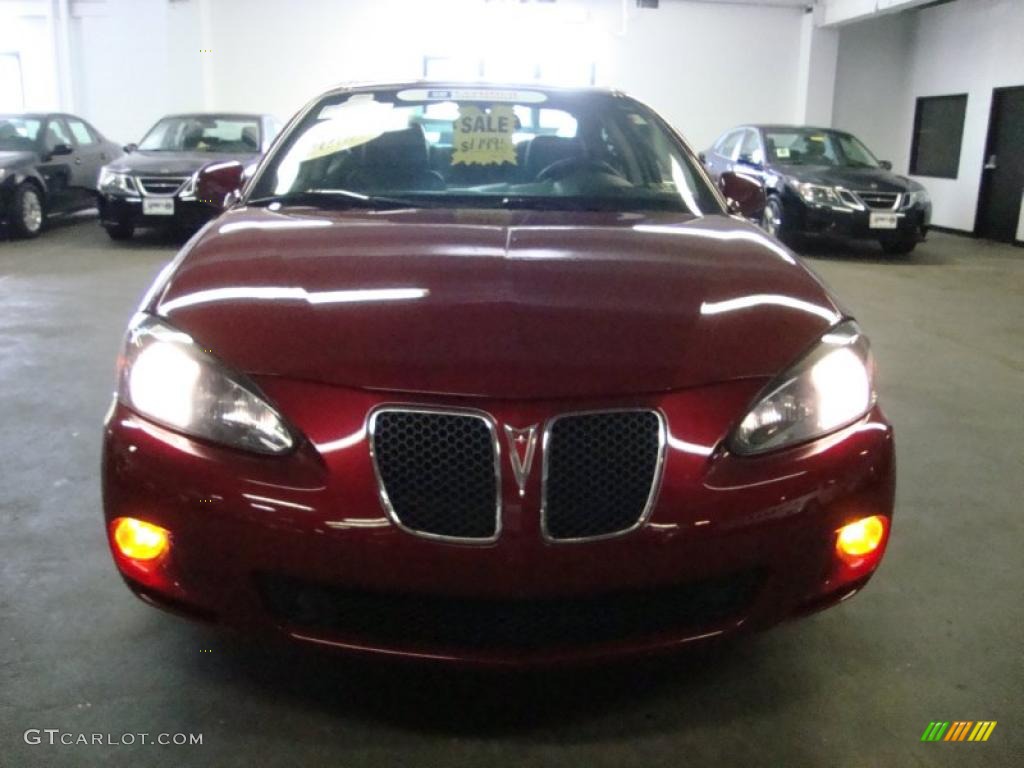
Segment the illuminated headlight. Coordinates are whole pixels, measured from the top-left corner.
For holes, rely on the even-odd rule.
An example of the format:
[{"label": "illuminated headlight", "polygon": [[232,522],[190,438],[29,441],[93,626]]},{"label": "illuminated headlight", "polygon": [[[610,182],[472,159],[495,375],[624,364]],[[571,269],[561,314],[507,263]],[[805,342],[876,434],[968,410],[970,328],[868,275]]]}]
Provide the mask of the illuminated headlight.
[{"label": "illuminated headlight", "polygon": [[242,376],[227,369],[211,355],[196,345],[190,336],[152,316],[139,313],[129,327],[120,373],[119,397],[123,403],[149,419],[185,434],[242,449],[261,453],[278,454],[288,451],[295,445],[295,438],[282,417],[264,398],[255,385]]},{"label": "illuminated headlight", "polygon": [[862,417],[874,404],[873,364],[867,339],[854,321],[846,321],[829,330],[814,348],[790,369],[772,382],[729,437],[729,446],[735,453],[749,455],[777,449],[823,436]]},{"label": "illuminated headlight", "polygon": [[98,189],[102,192],[127,194],[128,195],[137,195],[138,193],[134,180],[129,174],[110,170],[108,167],[103,167],[100,173],[98,185]]},{"label": "illuminated headlight", "polygon": [[795,185],[798,192],[804,201],[812,204],[821,205],[845,205],[834,188],[810,183],[799,183]]}]

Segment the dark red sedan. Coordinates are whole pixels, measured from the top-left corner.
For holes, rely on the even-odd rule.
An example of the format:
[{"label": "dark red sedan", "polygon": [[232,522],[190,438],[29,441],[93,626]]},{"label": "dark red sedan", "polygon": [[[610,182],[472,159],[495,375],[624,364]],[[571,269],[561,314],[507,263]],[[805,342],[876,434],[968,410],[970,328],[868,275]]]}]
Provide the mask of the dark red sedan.
[{"label": "dark red sedan", "polygon": [[147,602],[188,616],[243,628],[275,629],[299,640],[356,651],[487,664],[551,663],[657,650],[763,627],[838,603],[863,588],[883,557],[894,507],[893,431],[876,403],[871,356],[864,333],[809,270],[786,249],[737,214],[755,216],[763,202],[757,187],[726,173],[722,192],[710,183],[692,151],[658,114],[620,92],[412,83],[330,90],[297,116],[242,190],[242,166],[228,163],[201,173],[200,194],[226,206],[159,277],[131,323],[119,365],[119,391],[106,423],[103,473],[105,512],[112,553],[129,587]]}]

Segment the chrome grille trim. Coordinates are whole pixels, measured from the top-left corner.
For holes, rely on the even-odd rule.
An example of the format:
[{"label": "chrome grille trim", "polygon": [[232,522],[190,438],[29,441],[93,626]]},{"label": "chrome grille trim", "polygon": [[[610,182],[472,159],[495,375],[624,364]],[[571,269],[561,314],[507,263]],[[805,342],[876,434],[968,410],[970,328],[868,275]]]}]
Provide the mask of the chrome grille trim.
[{"label": "chrome grille trim", "polygon": [[136,176],[134,181],[144,196],[173,197],[178,193],[190,177],[166,176]]},{"label": "chrome grille trim", "polygon": [[[437,541],[478,545],[495,543],[501,535],[502,527],[502,505],[503,493],[501,467],[502,456],[497,423],[491,415],[483,411],[469,408],[435,408],[426,406],[382,405],[371,410],[367,416],[366,431],[373,470],[381,503],[390,521],[397,527],[414,536]],[[377,417],[384,413],[405,413],[443,415],[476,418],[483,422],[488,429],[491,439],[496,486],[494,535],[489,537],[463,537],[432,533],[411,528],[403,524],[388,495],[378,462],[374,444]]]},{"label": "chrome grille trim", "polygon": [[[587,410],[561,413],[545,421],[542,437],[542,488],[540,513],[542,538],[548,543],[559,544],[568,544],[609,539],[629,534],[643,526],[650,518],[660,492],[664,469],[667,440],[667,419],[659,408],[622,408]],[[547,524],[547,495],[549,480],[550,449],[552,429],[559,420],[570,417],[608,414],[613,413],[650,413],[655,415],[658,421],[658,451],[650,489],[646,502],[635,524],[627,528],[604,534],[573,538],[551,537]]]},{"label": "chrome grille trim", "polygon": [[854,193],[869,209],[876,210],[898,210],[903,196],[897,192],[889,192],[873,190],[858,190]]}]

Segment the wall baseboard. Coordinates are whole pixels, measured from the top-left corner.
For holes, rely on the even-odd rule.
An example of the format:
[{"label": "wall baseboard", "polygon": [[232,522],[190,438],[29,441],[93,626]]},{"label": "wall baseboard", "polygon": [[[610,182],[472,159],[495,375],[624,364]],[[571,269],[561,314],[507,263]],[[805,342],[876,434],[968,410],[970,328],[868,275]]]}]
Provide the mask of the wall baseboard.
[{"label": "wall baseboard", "polygon": [[979,237],[972,231],[930,224],[928,229],[943,233],[973,238]]}]

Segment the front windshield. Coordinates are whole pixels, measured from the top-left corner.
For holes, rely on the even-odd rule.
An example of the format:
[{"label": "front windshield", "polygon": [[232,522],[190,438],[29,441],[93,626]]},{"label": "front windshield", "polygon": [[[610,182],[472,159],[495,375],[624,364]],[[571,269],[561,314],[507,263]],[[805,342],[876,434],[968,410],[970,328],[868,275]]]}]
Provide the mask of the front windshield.
[{"label": "front windshield", "polygon": [[0,151],[34,151],[35,143],[41,124],[41,119],[15,116],[0,116]]},{"label": "front windshield", "polygon": [[250,154],[259,152],[260,142],[259,119],[255,118],[228,116],[197,115],[161,119],[138,144],[138,150],[150,151],[203,152]]},{"label": "front windshield", "polygon": [[332,94],[319,102],[279,145],[249,195],[249,202],[292,201],[308,204],[355,204],[359,197],[416,205],[625,211],[658,210],[683,211],[696,214],[721,212],[717,198],[696,170],[685,151],[651,112],[631,100],[606,94],[554,94],[537,90],[420,87],[401,90]]},{"label": "front windshield", "polygon": [[767,152],[770,159],[777,164],[788,165],[821,166],[835,166],[857,168],[880,168],[879,162],[863,143],[850,134],[797,128],[791,129],[767,130],[765,134]]}]

